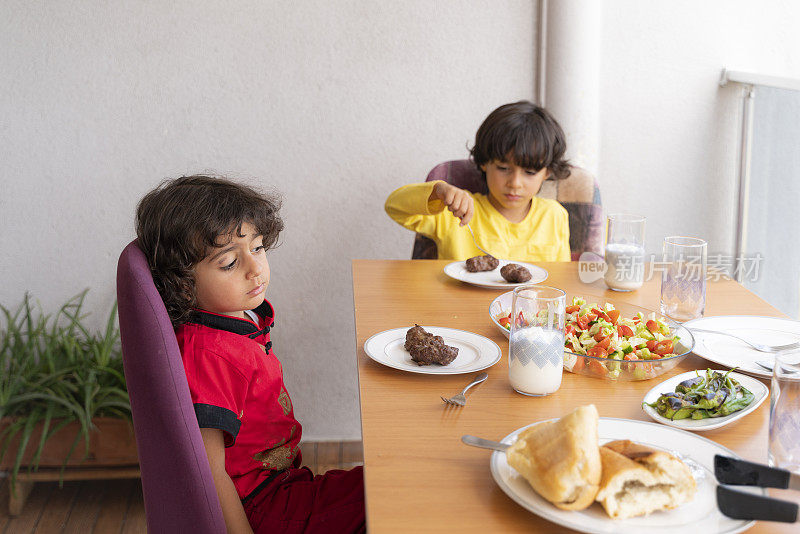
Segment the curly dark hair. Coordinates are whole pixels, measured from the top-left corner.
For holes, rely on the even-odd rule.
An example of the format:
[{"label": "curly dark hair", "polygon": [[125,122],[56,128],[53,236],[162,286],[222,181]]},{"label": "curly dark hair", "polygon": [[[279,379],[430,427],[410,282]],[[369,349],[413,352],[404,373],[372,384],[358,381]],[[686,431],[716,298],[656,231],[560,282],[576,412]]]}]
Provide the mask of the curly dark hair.
[{"label": "curly dark hair", "polygon": [[480,168],[492,160],[506,162],[510,154],[514,164],[524,168],[540,170],[545,167],[549,169],[548,179],[563,179],[569,177],[571,165],[564,158],[566,147],[566,139],[562,128],[547,110],[528,101],[522,101],[503,105],[491,112],[478,129],[474,146],[470,151],[471,158],[486,180],[486,173]]},{"label": "curly dark hair", "polygon": [[174,327],[186,322],[196,302],[193,268],[215,248],[227,245],[219,239],[231,239],[234,231],[241,237],[241,228],[244,223],[251,223],[262,236],[265,249],[274,247],[284,224],[279,215],[281,201],[278,195],[265,195],[250,187],[219,177],[203,175],[193,175],[165,181],[144,196],[138,204],[136,216],[136,229],[139,246],[146,256],[155,284],[164,302]]}]

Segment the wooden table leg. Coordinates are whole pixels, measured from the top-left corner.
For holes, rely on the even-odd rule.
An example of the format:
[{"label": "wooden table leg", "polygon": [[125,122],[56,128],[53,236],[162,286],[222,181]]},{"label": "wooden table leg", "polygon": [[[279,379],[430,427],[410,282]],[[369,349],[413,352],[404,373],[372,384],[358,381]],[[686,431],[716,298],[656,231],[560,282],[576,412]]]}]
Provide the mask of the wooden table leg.
[{"label": "wooden table leg", "polygon": [[23,481],[17,480],[13,486],[9,481],[9,516],[16,516],[20,514],[29,495],[33,487],[34,481]]}]

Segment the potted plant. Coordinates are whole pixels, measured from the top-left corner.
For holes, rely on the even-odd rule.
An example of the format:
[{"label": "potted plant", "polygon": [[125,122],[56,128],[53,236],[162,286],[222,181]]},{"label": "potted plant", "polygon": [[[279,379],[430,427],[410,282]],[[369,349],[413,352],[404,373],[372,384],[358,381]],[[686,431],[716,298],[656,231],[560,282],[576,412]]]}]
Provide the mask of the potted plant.
[{"label": "potted plant", "polygon": [[87,289],[65,303],[53,317],[45,315],[39,307],[33,307],[28,293],[15,313],[0,305],[6,323],[0,328],[0,470],[8,470],[13,495],[22,468],[28,472],[57,467],[56,478],[63,480],[65,470],[90,467],[135,466],[137,461],[129,401],[124,379],[116,317],[116,303],[112,308],[103,333],[92,333],[85,325],[82,310]]}]

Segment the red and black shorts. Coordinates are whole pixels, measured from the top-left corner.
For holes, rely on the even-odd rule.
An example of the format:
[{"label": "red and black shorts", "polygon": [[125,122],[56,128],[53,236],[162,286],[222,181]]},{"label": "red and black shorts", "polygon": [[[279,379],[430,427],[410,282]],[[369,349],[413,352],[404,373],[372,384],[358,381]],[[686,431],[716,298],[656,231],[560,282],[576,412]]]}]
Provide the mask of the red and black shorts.
[{"label": "red and black shorts", "polygon": [[325,534],[336,533],[366,533],[365,519],[363,468],[359,467],[349,470],[331,470],[322,475],[314,475],[307,467],[288,469],[279,473],[271,483],[243,502],[244,510],[255,533]]}]

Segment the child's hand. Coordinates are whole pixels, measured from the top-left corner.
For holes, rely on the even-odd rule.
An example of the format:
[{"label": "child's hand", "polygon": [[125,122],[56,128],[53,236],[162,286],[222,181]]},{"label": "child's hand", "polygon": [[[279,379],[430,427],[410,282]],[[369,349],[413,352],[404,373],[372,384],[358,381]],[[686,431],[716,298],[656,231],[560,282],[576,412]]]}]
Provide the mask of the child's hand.
[{"label": "child's hand", "polygon": [[436,199],[441,200],[454,215],[460,219],[460,227],[468,224],[473,215],[473,197],[466,191],[444,182],[437,182],[435,185],[431,194],[431,199]]}]

